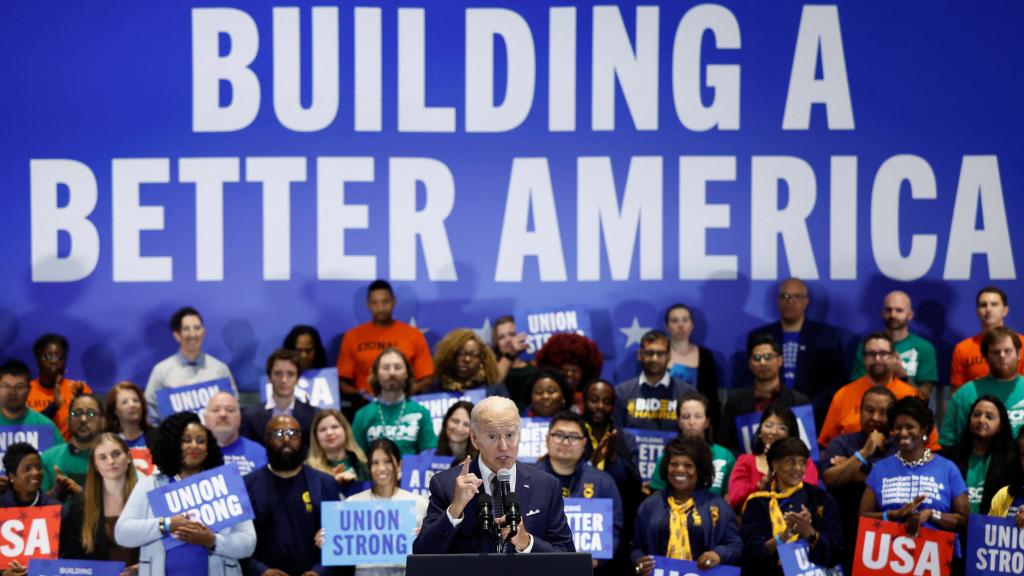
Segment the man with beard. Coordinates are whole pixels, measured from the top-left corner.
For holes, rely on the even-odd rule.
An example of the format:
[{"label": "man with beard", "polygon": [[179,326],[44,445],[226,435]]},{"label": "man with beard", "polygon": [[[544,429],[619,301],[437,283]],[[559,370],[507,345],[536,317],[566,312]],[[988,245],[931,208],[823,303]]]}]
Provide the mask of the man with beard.
[{"label": "man with beard", "polygon": [[668,335],[658,330],[651,330],[643,335],[637,354],[637,358],[643,368],[640,375],[616,386],[616,402],[613,415],[616,426],[649,430],[676,431],[677,425],[678,399],[687,392],[696,391],[694,387],[688,383],[671,377],[668,370],[670,356]]},{"label": "man with beard", "polygon": [[84,486],[87,474],[90,455],[96,436],[102,432],[103,422],[102,405],[96,396],[89,394],[80,394],[73,399],[70,406],[68,423],[71,436],[68,443],[53,446],[41,454],[44,477],[41,490],[48,491],[56,485],[62,496],[66,495],[68,488],[67,477],[79,485],[72,490],[77,492],[78,486]]},{"label": "man with beard", "polygon": [[967,428],[970,410],[976,400],[985,395],[991,395],[1002,401],[1007,410],[1014,437],[1016,437],[1024,421],[1024,378],[1018,372],[1018,368],[1022,344],[1019,335],[1011,329],[1000,326],[989,330],[981,341],[981,349],[989,368],[988,375],[967,383],[954,393],[947,408],[941,431],[941,442],[945,448],[956,446]]},{"label": "man with beard", "polygon": [[862,395],[860,413],[860,431],[837,436],[827,446],[821,462],[821,469],[824,481],[839,505],[839,511],[844,533],[842,557],[845,573],[850,574],[857,536],[859,517],[859,508],[868,472],[877,460],[896,454],[896,444],[889,441],[889,425],[887,411],[896,400],[895,396],[887,387],[871,387]]},{"label": "man with beard", "polygon": [[293,416],[279,415],[272,418],[267,425],[265,439],[269,464],[246,476],[244,480],[253,507],[255,529],[260,536],[253,556],[242,562],[246,576],[314,576],[326,573],[326,568],[320,565],[321,553],[315,542],[316,535],[321,526],[320,502],[340,500],[338,485],[332,477],[303,464],[306,454],[301,439],[301,426]]},{"label": "man with beard", "polygon": [[222,391],[211,397],[203,415],[204,426],[211,431],[219,446],[225,463],[234,463],[244,477],[254,470],[263,467],[267,462],[266,450],[261,444],[240,435],[241,414],[238,401],[232,394]]},{"label": "man with beard", "polygon": [[860,431],[861,427],[860,409],[861,399],[867,390],[874,387],[884,387],[891,391],[897,399],[909,396],[921,397],[917,389],[894,377],[895,367],[899,360],[895,355],[891,338],[885,332],[875,332],[867,336],[862,344],[866,375],[842,387],[834,396],[818,439],[820,446],[825,447],[838,435]]},{"label": "man with beard", "polygon": [[[899,363],[895,365],[895,376],[917,387],[924,399],[930,398],[938,377],[935,348],[931,343],[923,338],[910,332],[908,326],[914,315],[910,298],[905,292],[897,290],[887,294],[883,301],[882,317],[885,324],[885,331],[893,341],[895,353],[899,356]],[[862,347],[858,347],[856,360],[851,378],[858,379],[866,374]]]}]

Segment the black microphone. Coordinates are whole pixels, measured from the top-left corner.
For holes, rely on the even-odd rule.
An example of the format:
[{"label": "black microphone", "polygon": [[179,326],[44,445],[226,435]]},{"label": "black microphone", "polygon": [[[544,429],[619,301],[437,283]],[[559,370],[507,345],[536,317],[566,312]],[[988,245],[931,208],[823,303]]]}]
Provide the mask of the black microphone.
[{"label": "black microphone", "polygon": [[510,529],[509,538],[517,534],[518,524],[520,521],[520,514],[518,502],[511,487],[511,471],[506,469],[502,469],[497,472],[499,496],[501,499],[504,510],[505,517],[505,521],[504,525]]},{"label": "black microphone", "polygon": [[494,526],[494,522],[491,497],[481,491],[477,499],[478,507],[477,522],[479,531],[490,534],[493,530]]}]

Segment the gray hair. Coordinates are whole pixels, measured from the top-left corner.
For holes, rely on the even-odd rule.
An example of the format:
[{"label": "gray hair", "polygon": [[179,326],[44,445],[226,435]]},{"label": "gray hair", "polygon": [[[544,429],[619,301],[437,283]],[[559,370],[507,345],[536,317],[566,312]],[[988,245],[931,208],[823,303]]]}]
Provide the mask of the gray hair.
[{"label": "gray hair", "polygon": [[519,412],[514,402],[508,398],[497,396],[489,396],[475,405],[471,413],[471,428],[473,432],[478,432],[481,421],[488,418],[493,414],[508,411],[515,413],[518,420]]}]

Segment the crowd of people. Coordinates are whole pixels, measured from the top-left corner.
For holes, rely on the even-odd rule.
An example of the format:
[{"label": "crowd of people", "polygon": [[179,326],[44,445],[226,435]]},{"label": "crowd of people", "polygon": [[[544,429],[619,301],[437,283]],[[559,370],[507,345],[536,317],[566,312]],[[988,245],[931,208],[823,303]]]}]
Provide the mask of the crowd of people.
[{"label": "crowd of people", "polygon": [[[592,562],[596,573],[650,575],[657,555],[695,561],[702,569],[724,564],[740,566],[749,574],[780,573],[778,546],[801,539],[809,544],[811,562],[851,570],[860,517],[904,523],[912,536],[922,525],[964,536],[969,513],[1011,517],[1024,528],[1024,366],[1019,335],[1004,325],[1009,309],[1006,293],[994,286],[976,294],[980,332],[955,346],[951,369],[952,397],[942,414],[935,411],[939,379],[934,346],[909,330],[913,312],[910,296],[898,290],[884,296],[882,306],[883,329],[865,336],[857,348],[853,372],[846,375],[842,340],[836,328],[807,318],[808,286],[798,279],[786,279],[777,291],[779,321],[749,331],[745,387],[721,388],[713,353],[694,343],[692,309],[680,304],[667,308],[664,329],[649,330],[639,341],[637,376],[617,383],[602,379],[603,353],[583,334],[555,334],[527,361],[526,338],[510,315],[494,319],[491,346],[472,329],[453,329],[431,351],[420,331],[393,318],[395,296],[388,282],[377,280],[366,291],[372,320],[345,333],[336,362],[344,409],[315,408],[296,395],[300,375],[329,363],[320,333],[311,326],[297,325],[265,362],[271,392],[265,403],[242,407],[228,365],[202,350],[206,330],[199,310],[183,307],[169,321],[179,351],[155,365],[144,389],[131,382],[116,382],[102,399],[87,383],[64,377],[70,343],[60,334],[45,334],[35,343],[36,379],[24,362],[12,358],[0,367],[0,426],[37,425],[53,432],[42,451],[27,443],[11,443],[3,456],[0,507],[61,505],[60,557],[123,561],[128,574],[160,575],[199,556],[216,575],[309,576],[337,569],[321,566],[320,504],[336,500],[412,500],[417,518],[416,552],[477,552],[482,534],[468,531],[463,520],[499,469],[513,469],[513,485],[551,487],[553,498],[607,498],[613,502],[613,559]],[[148,492],[225,464],[235,464],[243,476],[256,519],[216,531],[185,516],[155,517]],[[550,511],[544,489],[523,493],[544,512],[510,540],[518,552],[574,551],[573,540],[559,506]],[[433,477],[430,500],[401,488],[401,459],[424,452],[451,459],[451,470]],[[208,400],[203,412],[159,413],[158,391],[218,379],[231,383]],[[521,417],[548,418],[547,454],[535,464],[516,465]],[[677,432],[644,482],[634,431]],[[436,434],[430,413],[417,394],[478,390],[488,398],[476,405],[463,399],[450,405]],[[405,566],[354,566],[356,574],[402,574]],[[818,437],[808,436],[794,409],[807,405]],[[748,438],[734,424],[751,414],[758,423]],[[26,568],[14,561],[2,576],[24,576]],[[188,545],[165,549],[163,539],[170,534]],[[140,468],[139,454],[149,455],[150,469]]]}]

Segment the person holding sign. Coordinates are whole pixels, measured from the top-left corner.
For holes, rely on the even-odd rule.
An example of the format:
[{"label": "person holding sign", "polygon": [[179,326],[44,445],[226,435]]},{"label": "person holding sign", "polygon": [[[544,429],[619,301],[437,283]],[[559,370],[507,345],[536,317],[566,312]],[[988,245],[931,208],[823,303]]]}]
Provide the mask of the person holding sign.
[{"label": "person holding sign", "polygon": [[1012,468],[1009,484],[1000,489],[993,497],[988,515],[999,517],[1013,517],[1018,528],[1024,529],[1024,427],[1017,435],[1016,443],[1019,459]]},{"label": "person holding sign", "polygon": [[376,399],[359,410],[354,418],[353,431],[357,443],[365,450],[369,443],[380,437],[389,438],[398,445],[403,454],[417,454],[427,449],[436,447],[437,441],[430,412],[426,407],[410,399],[413,389],[413,375],[411,363],[398,348],[385,348],[373,363],[369,381]]},{"label": "person holding sign", "polygon": [[[710,402],[704,395],[698,392],[686,393],[680,400],[678,423],[681,436],[689,436],[702,437],[709,446],[711,451],[714,476],[710,489],[714,494],[725,497],[728,492],[728,481],[736,460],[732,453],[727,449],[713,442],[712,424],[708,412],[710,408]],[[652,490],[662,490],[666,486],[661,474],[655,474],[651,479],[649,485]],[[656,461],[655,470],[663,464],[664,452]]]},{"label": "person holding sign", "polygon": [[218,359],[202,350],[205,334],[205,329],[201,315],[194,307],[182,307],[171,316],[170,325],[173,335],[179,346],[178,352],[156,364],[151,371],[144,394],[147,405],[147,418],[150,424],[155,426],[166,416],[159,413],[157,394],[160,390],[226,378],[230,381],[232,392],[237,396],[238,392],[234,379],[227,365]]},{"label": "person holding sign", "polygon": [[[410,500],[415,503],[416,531],[420,530],[428,508],[428,499],[399,487],[401,472],[401,454],[395,443],[386,438],[379,438],[371,443],[369,447],[371,481],[372,488],[349,497],[348,502],[379,500]],[[372,565],[356,566],[355,576],[402,576],[406,573],[404,564],[388,566]]]},{"label": "person holding sign", "polygon": [[[420,533],[413,544],[415,554],[462,553],[493,553],[498,546],[478,526],[478,515],[482,493],[491,498],[493,507],[501,500],[494,500],[499,493],[498,471],[510,471],[510,492],[515,493],[521,514],[516,534],[510,538],[509,527],[502,526],[499,535],[504,543],[508,540],[507,552],[514,548],[516,553],[575,551],[572,534],[566,520],[560,486],[555,478],[533,467],[517,462],[519,445],[520,417],[515,404],[509,399],[492,395],[478,403],[471,414],[471,440],[480,453],[479,458],[467,458],[461,466],[434,475],[430,482],[430,505]],[[503,507],[492,510],[496,525],[504,522]]]},{"label": "person holding sign", "polygon": [[801,539],[810,544],[809,561],[820,566],[831,567],[839,563],[842,540],[842,532],[836,503],[829,494],[815,485],[803,481],[810,451],[800,438],[791,437],[782,439],[772,444],[767,453],[772,480],[768,489],[752,493],[746,501],[742,515],[741,532],[744,544],[744,566],[753,573],[783,575],[779,561],[778,546]]},{"label": "person holding sign", "polygon": [[721,409],[718,393],[718,368],[712,351],[691,341],[694,324],[691,308],[678,302],[667,309],[664,319],[665,328],[670,337],[670,346],[669,371],[672,377],[692,384],[708,401],[707,414],[714,430],[719,430],[719,420]]},{"label": "person holding sign", "polygon": [[98,436],[90,457],[84,491],[75,496],[61,525],[59,550],[61,558],[85,560],[116,561],[125,563],[126,568],[122,576],[130,576],[138,571],[139,549],[119,546],[114,539],[115,526],[137,481],[137,476],[127,444],[118,435],[107,432]]},{"label": "person holding sign", "polygon": [[[583,420],[578,414],[567,410],[555,414],[551,420],[546,440],[548,453],[538,461],[538,467],[557,478],[560,484],[563,498],[583,498],[587,499],[600,498],[610,499],[612,503],[612,549],[618,551],[622,542],[623,510],[620,495],[611,476],[593,467],[583,458],[584,448],[588,441],[588,437]],[[599,561],[593,560],[596,569]]]},{"label": "person holding sign", "polygon": [[39,377],[30,382],[30,388],[26,403],[28,407],[52,419],[67,441],[71,436],[68,424],[68,413],[72,399],[80,393],[92,393],[91,388],[83,381],[75,381],[64,377],[69,347],[67,339],[63,335],[50,333],[40,337],[33,345],[33,351],[39,370]]},{"label": "person holding sign", "polygon": [[[193,520],[182,514],[165,517],[155,517],[149,499],[149,493],[158,487],[185,480],[192,476],[224,464],[222,455],[213,435],[200,424],[198,415],[191,412],[179,412],[165,419],[158,428],[157,442],[153,449],[153,461],[160,471],[151,476],[140,478],[132,492],[115,527],[115,541],[123,547],[140,547],[140,565],[139,576],[161,576],[186,568],[196,557],[197,549],[205,558],[208,574],[212,576],[241,576],[239,560],[251,556],[255,550],[256,535],[252,520],[245,520],[214,532],[200,521]],[[194,547],[180,546],[165,552],[164,539],[168,535]]]},{"label": "person holding sign", "polygon": [[327,364],[326,351],[319,333],[315,327],[301,324],[293,327],[286,336],[282,344],[282,348],[293,351],[298,355],[299,363],[299,374],[305,373],[310,370],[326,368]]},{"label": "person holding sign", "polygon": [[132,382],[123,381],[114,385],[106,396],[104,409],[105,417],[105,431],[120,435],[130,448],[146,448],[151,443],[155,443],[155,437],[156,429],[146,419],[146,406],[142,390]]},{"label": "person holding sign", "polygon": [[650,576],[654,567],[654,555],[676,559],[695,561],[700,569],[710,569],[720,564],[737,565],[741,559],[743,546],[734,513],[723,499],[709,491],[714,475],[710,449],[700,437],[680,436],[665,447],[665,464],[657,470],[667,487],[649,496],[639,508],[630,552],[639,576]]},{"label": "person holding sign", "polygon": [[27,397],[29,390],[30,373],[28,366],[18,360],[9,360],[0,367],[0,426],[38,425],[53,431],[53,445],[63,444],[66,440],[51,419],[27,407]]},{"label": "person holding sign", "polygon": [[35,506],[60,505],[60,502],[41,490],[43,475],[42,459],[37,449],[30,444],[23,442],[17,442],[8,446],[7,450],[3,457],[3,463],[9,483],[9,488],[0,494],[0,508]]},{"label": "person holding sign", "polygon": [[333,409],[324,409],[319,411],[313,421],[309,444],[310,448],[306,463],[317,470],[331,475],[342,489],[343,494],[347,496],[361,489],[362,483],[370,479],[366,455],[356,441],[348,420],[340,411]]},{"label": "person holding sign", "polygon": [[908,397],[897,401],[889,411],[889,420],[898,451],[894,456],[881,460],[874,465],[866,481],[867,486],[860,504],[861,516],[906,524],[908,533],[916,536],[918,527],[925,524],[932,528],[954,532],[964,528],[969,510],[969,504],[966,484],[955,464],[943,457],[932,453],[926,446],[927,437],[933,426],[933,415],[924,402],[918,398]]},{"label": "person holding sign", "polygon": [[245,477],[245,484],[255,517],[253,521],[259,536],[253,556],[242,561],[245,574],[249,576],[314,576],[325,573],[315,536],[321,528],[321,502],[339,500],[338,486],[332,477],[303,464],[305,455],[300,424],[293,416],[279,415],[273,417],[267,425],[264,442],[266,446],[269,465],[261,467]]},{"label": "person holding sign", "polygon": [[[762,414],[755,438],[752,454],[742,454],[735,463],[728,485],[728,501],[735,510],[740,511],[748,496],[754,492],[769,490],[771,485],[770,468],[766,452],[774,443],[790,437],[798,438],[798,422],[791,409],[776,404],[768,407]],[[808,485],[818,485],[818,470],[808,453],[803,482]]]},{"label": "person holding sign", "polygon": [[986,395],[975,401],[971,408],[968,427],[958,444],[947,449],[944,454],[955,462],[966,481],[971,514],[988,514],[994,494],[1009,483],[1013,468],[1019,465],[1019,459],[1006,408],[997,397]]},{"label": "person holding sign", "polygon": [[281,348],[271,353],[266,362],[266,374],[271,384],[272,394],[264,406],[251,406],[246,409],[240,428],[240,435],[262,445],[265,438],[265,431],[271,419],[278,415],[291,415],[299,422],[302,429],[302,443],[307,446],[310,430],[317,410],[306,402],[298,399],[295,394],[301,372],[301,364],[297,353]]}]

